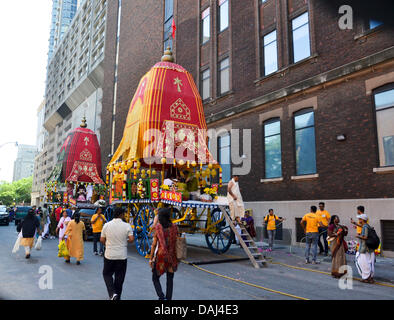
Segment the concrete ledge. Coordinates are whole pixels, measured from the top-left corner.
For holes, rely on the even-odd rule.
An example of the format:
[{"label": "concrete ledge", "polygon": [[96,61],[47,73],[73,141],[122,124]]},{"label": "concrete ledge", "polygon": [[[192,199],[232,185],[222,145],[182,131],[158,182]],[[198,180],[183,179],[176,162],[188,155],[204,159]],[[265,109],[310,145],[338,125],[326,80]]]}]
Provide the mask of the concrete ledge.
[{"label": "concrete ledge", "polygon": [[373,172],[379,174],[394,173],[394,166],[391,166],[387,167],[383,167],[377,168],[373,168]]},{"label": "concrete ledge", "polygon": [[382,250],[382,256],[385,257],[390,258],[394,258],[394,251]]},{"label": "concrete ledge", "polygon": [[291,180],[308,180],[315,179],[319,177],[319,174],[311,174],[309,175],[303,175],[295,176],[291,176]]},{"label": "concrete ledge", "polygon": [[260,182],[263,183],[270,183],[281,182],[283,181],[283,177],[279,177],[281,178],[275,178],[261,179]]}]

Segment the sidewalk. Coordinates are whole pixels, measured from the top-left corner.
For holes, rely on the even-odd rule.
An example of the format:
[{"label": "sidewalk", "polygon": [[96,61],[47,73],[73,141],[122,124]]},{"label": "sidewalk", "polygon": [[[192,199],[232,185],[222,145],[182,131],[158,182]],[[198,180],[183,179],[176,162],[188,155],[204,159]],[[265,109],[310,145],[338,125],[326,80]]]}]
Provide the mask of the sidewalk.
[{"label": "sidewalk", "polygon": [[[318,255],[318,260],[321,263],[317,265],[305,264],[304,248],[299,246],[280,245],[274,245],[274,250],[271,252],[264,251],[269,247],[267,242],[256,242],[258,247],[262,248],[266,257],[269,262],[280,263],[299,268],[303,268],[312,269],[312,270],[331,273],[331,256],[326,257],[322,255]],[[242,248],[238,245],[233,244],[225,254],[221,255],[217,255],[211,252],[208,247],[205,240],[205,236],[200,234],[196,234],[192,235],[186,235],[188,245],[206,249],[205,258],[207,261],[218,260],[223,260],[236,257],[243,258],[247,257]],[[386,282],[390,284],[394,284],[394,258],[381,257],[376,257],[375,270],[375,280],[377,281]],[[347,255],[347,261],[353,272],[353,277],[359,278],[360,276],[354,263],[355,255]]]},{"label": "sidewalk", "polygon": [[[317,265],[305,264],[304,248],[291,246],[291,253],[289,247],[274,247],[274,252],[266,252],[267,258],[271,258],[275,261],[295,266],[327,272],[331,272],[331,256],[326,257],[322,255],[318,255],[318,260],[321,264]],[[394,284],[394,259],[381,257],[376,257],[375,270],[375,280]],[[347,255],[347,262],[353,271],[353,277],[359,278],[360,276],[355,265],[355,255]]]}]

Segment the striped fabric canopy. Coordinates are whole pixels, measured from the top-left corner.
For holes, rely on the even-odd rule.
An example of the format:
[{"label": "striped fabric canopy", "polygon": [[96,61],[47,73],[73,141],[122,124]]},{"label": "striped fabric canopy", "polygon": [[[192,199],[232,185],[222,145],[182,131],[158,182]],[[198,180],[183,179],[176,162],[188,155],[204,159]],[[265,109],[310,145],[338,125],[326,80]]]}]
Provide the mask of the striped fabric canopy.
[{"label": "striped fabric canopy", "polygon": [[113,164],[118,161],[139,160],[143,163],[160,164],[160,159],[165,158],[170,161],[194,161],[199,164],[211,163],[217,165],[206,145],[207,129],[201,98],[191,75],[181,66],[166,60],[158,63],[146,74],[141,79],[131,103],[125,125],[123,137],[109,165]]},{"label": "striped fabric canopy", "polygon": [[91,130],[82,126],[74,129],[67,137],[60,150],[60,153],[58,157],[58,162],[51,176],[51,181],[68,182],[81,182],[99,184],[104,184],[104,183],[101,177],[101,151],[96,134]]}]

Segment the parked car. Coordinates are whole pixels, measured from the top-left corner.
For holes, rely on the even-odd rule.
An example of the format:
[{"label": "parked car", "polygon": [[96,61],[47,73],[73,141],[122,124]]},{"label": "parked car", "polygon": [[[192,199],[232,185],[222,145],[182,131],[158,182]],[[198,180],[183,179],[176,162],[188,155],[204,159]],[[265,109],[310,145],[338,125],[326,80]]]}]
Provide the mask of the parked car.
[{"label": "parked car", "polygon": [[7,207],[3,205],[0,205],[0,224],[2,224],[8,226],[9,224],[9,215],[7,211]]},{"label": "parked car", "polygon": [[16,207],[15,218],[15,225],[17,225],[22,221],[20,220],[24,219],[30,209],[32,209],[32,207],[30,206],[18,206]]}]

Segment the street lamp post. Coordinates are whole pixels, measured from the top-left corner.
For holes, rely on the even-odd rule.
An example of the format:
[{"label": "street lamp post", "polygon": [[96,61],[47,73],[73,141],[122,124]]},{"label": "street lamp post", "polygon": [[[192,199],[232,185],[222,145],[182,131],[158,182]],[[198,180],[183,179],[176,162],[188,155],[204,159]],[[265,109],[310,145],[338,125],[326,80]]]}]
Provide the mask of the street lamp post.
[{"label": "street lamp post", "polygon": [[9,144],[13,143],[13,145],[14,143],[17,148],[18,146],[18,142],[6,142],[8,143],[1,144],[0,147],[1,148],[6,145]]}]

